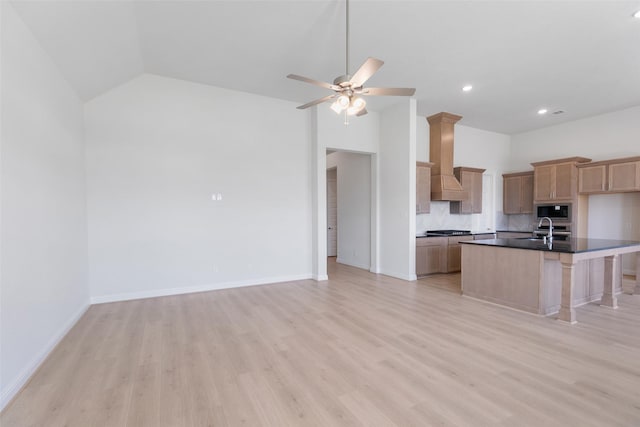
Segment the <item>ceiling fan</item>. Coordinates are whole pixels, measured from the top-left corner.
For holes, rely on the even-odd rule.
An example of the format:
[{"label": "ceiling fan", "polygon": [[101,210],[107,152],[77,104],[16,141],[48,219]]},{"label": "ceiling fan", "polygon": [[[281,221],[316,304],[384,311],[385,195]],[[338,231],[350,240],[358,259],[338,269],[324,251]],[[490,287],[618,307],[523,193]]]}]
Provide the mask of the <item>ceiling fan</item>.
[{"label": "ceiling fan", "polygon": [[317,99],[296,108],[303,109],[325,102],[334,100],[330,108],[338,114],[345,112],[345,125],[348,116],[361,116],[367,113],[366,102],[360,95],[375,96],[412,96],[415,92],[415,88],[363,88],[364,83],[385,63],[381,60],[369,57],[352,76],[349,72],[349,0],[346,0],[346,70],[345,74],[334,79],[333,84],[308,78],[294,74],[290,74],[286,77],[333,90],[334,94]]}]

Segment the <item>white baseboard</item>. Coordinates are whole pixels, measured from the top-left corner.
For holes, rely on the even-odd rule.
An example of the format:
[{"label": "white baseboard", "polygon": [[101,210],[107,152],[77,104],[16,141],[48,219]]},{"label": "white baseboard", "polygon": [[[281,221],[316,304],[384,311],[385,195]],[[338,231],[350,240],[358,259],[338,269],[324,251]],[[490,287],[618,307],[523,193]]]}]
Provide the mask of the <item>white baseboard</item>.
[{"label": "white baseboard", "polygon": [[326,281],[330,278],[327,277],[329,276],[325,274],[326,275],[313,275],[313,280],[318,281]]},{"label": "white baseboard", "polygon": [[635,276],[636,275],[636,271],[631,269],[624,269],[623,272],[624,276],[625,275]]},{"label": "white baseboard", "polygon": [[145,291],[106,295],[91,297],[91,304],[98,304],[139,299],[185,294],[210,291],[250,286],[263,285],[284,282],[313,279],[318,280],[310,274],[297,275],[257,279],[227,282],[188,287],[182,287],[163,289]]},{"label": "white baseboard", "polygon": [[342,264],[362,269],[369,271],[371,266],[367,264],[363,264],[355,263],[338,258],[336,258],[336,262]]},{"label": "white baseboard", "polygon": [[41,364],[84,314],[91,305],[87,304],[81,307],[70,319],[65,322],[62,328],[56,333],[52,337],[42,350],[31,360],[16,379],[2,390],[0,394],[0,411],[2,411],[5,407],[15,396],[29,380]]},{"label": "white baseboard", "polygon": [[413,281],[417,280],[417,277],[415,273],[413,274],[407,274],[381,270],[380,273],[381,274],[403,280],[409,281]]}]

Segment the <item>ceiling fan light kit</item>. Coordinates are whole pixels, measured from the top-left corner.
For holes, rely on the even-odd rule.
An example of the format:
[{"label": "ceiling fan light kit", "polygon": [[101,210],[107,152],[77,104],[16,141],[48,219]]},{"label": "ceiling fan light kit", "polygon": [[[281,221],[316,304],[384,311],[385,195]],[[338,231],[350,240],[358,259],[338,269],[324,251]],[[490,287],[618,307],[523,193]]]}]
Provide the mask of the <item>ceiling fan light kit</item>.
[{"label": "ceiling fan light kit", "polygon": [[346,74],[334,79],[333,84],[328,83],[289,73],[288,78],[296,80],[333,90],[335,93],[297,107],[299,109],[305,109],[324,102],[333,101],[330,108],[338,114],[345,112],[345,124],[348,124],[347,116],[361,116],[367,114],[366,101],[359,95],[366,96],[412,96],[415,92],[415,88],[363,88],[364,83],[385,63],[383,61],[375,58],[369,57],[352,76],[349,72],[349,0],[346,0]]}]

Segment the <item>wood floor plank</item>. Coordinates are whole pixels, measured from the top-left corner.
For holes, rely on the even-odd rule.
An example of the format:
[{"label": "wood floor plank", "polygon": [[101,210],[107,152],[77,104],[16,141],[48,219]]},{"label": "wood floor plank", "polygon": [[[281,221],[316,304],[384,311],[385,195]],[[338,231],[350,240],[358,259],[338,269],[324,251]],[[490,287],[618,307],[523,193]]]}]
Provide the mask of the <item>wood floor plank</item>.
[{"label": "wood floor plank", "polygon": [[92,306],[44,362],[18,396],[0,414],[1,427],[62,426],[370,426],[640,426],[640,295],[619,295],[619,310],[610,310],[593,303],[578,308],[580,323],[572,325],[460,296],[460,274],[436,275],[412,283],[329,262],[329,282],[300,281]]}]

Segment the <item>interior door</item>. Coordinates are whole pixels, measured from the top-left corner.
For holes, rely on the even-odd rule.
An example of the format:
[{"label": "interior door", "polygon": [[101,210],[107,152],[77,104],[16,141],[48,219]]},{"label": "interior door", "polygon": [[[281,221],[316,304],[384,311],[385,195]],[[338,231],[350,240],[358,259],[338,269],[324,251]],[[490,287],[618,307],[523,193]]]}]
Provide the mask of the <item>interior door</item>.
[{"label": "interior door", "polygon": [[327,256],[337,256],[337,169],[332,169],[327,171],[327,247]]}]

